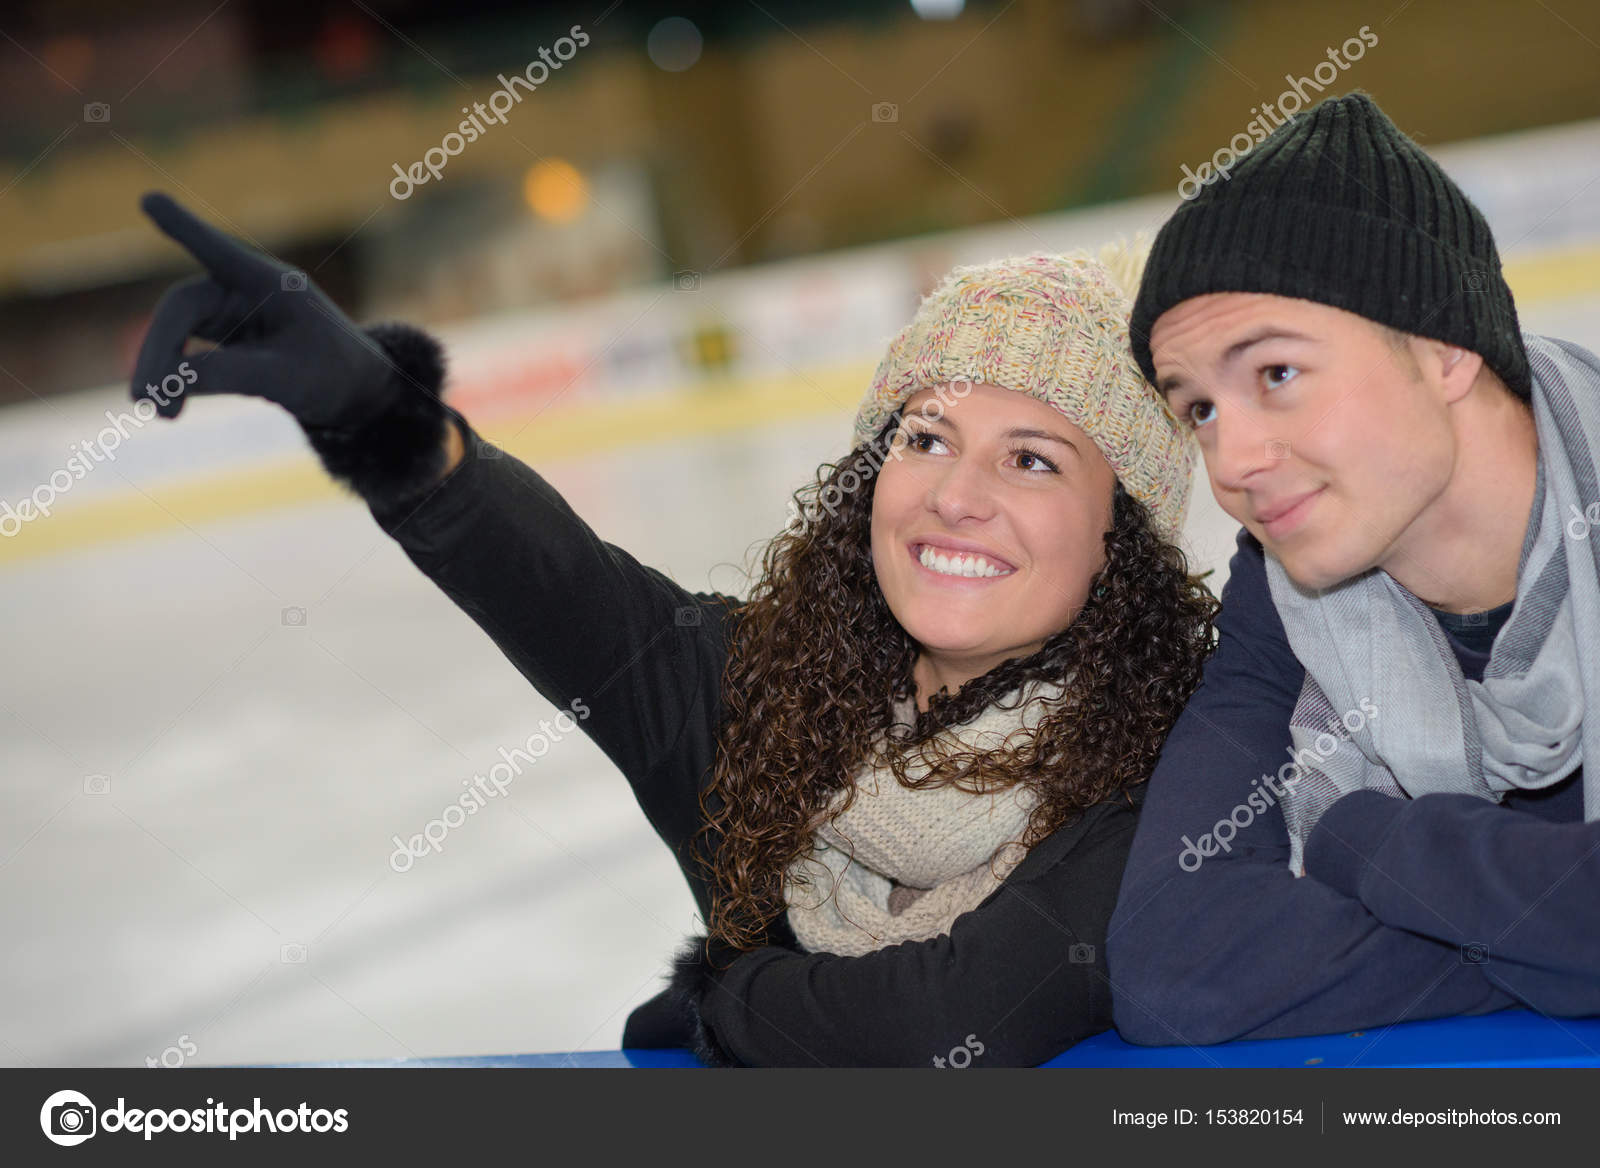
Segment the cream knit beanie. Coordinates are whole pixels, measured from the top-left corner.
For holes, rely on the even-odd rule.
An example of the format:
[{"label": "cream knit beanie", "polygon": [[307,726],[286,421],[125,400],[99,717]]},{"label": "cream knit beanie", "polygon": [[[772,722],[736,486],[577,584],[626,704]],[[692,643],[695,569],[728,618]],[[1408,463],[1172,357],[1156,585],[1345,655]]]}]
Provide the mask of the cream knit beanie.
[{"label": "cream knit beanie", "polygon": [[1083,252],[1032,255],[954,269],[920,305],[912,321],[892,340],[855,418],[854,439],[857,446],[871,440],[899,407],[917,391],[954,382],[990,384],[1032,395],[1055,408],[1093,440],[1128,491],[1151,511],[1159,535],[1174,542],[1182,529],[1191,488],[1195,449],[1193,438],[1146,381],[1129,347],[1130,289],[1137,288],[1148,245],[1107,244],[1096,259]]}]

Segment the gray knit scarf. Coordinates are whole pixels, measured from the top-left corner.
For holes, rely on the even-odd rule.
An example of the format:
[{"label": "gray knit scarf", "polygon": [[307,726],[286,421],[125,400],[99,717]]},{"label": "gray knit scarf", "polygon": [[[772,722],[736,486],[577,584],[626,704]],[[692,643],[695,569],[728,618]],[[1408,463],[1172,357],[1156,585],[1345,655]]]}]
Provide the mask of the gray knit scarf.
[{"label": "gray knit scarf", "polygon": [[[1271,555],[1266,558],[1269,588],[1292,649],[1307,673],[1291,719],[1294,763],[1280,798],[1291,838],[1290,869],[1301,873],[1305,841],[1325,810],[1342,795],[1364,788],[1403,798],[1438,792],[1469,794],[1498,803],[1508,790],[1546,788],[1571,774],[1589,756],[1600,759],[1600,716],[1584,718],[1586,707],[1600,704],[1600,437],[1600,358],[1573,343],[1525,334],[1534,379],[1532,402],[1539,447],[1535,500],[1523,546],[1513,613],[1497,636],[1481,682],[1466,680],[1437,620],[1422,602],[1378,568],[1322,592],[1300,589]],[[1599,762],[1583,772],[1585,819],[1600,818]]]},{"label": "gray knit scarf", "polygon": [[[1038,796],[1022,785],[980,796],[949,785],[916,789],[902,785],[889,766],[867,764],[855,775],[856,799],[850,807],[815,832],[812,851],[792,865],[786,875],[787,920],[807,951],[856,956],[908,940],[926,940],[948,932],[957,916],[976,907],[997,888],[1026,854],[1019,841]],[[1035,682],[999,701],[967,723],[943,732],[936,746],[996,752],[1016,748],[1019,734],[1036,729],[1065,689],[1058,684]],[[895,706],[895,725],[909,725],[915,716],[910,700]],[[908,777],[919,778],[931,769],[921,754],[906,765]],[[831,807],[836,811],[848,792],[836,794]]]}]

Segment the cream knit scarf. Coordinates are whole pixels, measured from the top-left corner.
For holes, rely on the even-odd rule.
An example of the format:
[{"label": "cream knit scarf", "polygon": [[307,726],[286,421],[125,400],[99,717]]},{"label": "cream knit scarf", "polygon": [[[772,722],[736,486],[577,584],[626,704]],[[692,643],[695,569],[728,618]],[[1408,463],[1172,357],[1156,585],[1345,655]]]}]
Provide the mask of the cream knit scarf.
[{"label": "cream knit scarf", "polygon": [[[854,776],[857,793],[853,806],[815,832],[812,852],[793,864],[786,875],[787,918],[799,942],[809,951],[856,956],[908,940],[925,940],[948,932],[956,917],[976,907],[1000,885],[1027,852],[1019,843],[1038,795],[1020,785],[980,796],[949,785],[915,790],[902,785],[887,765],[875,767],[869,762]],[[996,703],[965,724],[945,731],[940,746],[981,751],[1011,750],[1052,711],[1064,688],[1053,683],[1034,682]],[[911,701],[894,706],[896,724],[910,724],[915,716]],[[908,777],[920,778],[931,769],[920,756],[906,767]],[[836,810],[847,794],[841,790],[831,804]]]}]

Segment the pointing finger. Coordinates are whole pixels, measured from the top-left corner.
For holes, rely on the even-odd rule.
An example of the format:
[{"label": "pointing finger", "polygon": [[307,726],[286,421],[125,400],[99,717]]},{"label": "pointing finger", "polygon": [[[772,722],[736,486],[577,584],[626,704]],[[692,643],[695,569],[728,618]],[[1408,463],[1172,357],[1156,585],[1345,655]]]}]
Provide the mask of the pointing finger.
[{"label": "pointing finger", "polygon": [[267,290],[277,286],[283,267],[269,257],[223,233],[162,192],[150,192],[143,196],[140,204],[143,211],[163,232],[190,252],[224,286],[245,291]]}]

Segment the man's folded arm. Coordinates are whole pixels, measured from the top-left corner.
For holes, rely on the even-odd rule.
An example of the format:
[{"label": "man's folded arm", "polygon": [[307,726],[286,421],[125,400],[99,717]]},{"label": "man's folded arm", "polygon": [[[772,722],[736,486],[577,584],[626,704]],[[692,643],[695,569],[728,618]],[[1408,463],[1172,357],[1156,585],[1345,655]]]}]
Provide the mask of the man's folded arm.
[{"label": "man's folded arm", "polygon": [[1343,895],[1359,899],[1380,922],[1456,945],[1466,960],[1481,963],[1486,977],[1525,1003],[1552,1014],[1581,1015],[1600,1013],[1600,822],[1556,822],[1468,795],[1430,794],[1410,801],[1363,790],[1342,798],[1323,815],[1307,844],[1307,875]]},{"label": "man's folded arm", "polygon": [[1290,761],[1288,724],[1303,678],[1268,593],[1260,545],[1241,532],[1218,622],[1220,645],[1207,664],[1202,684],[1175,725],[1151,780],[1107,944],[1116,1022],[1126,1040],[1147,1045],[1192,1044],[1334,1032],[1412,1019],[1485,1012],[1516,1003],[1489,981],[1482,966],[1464,961],[1459,946],[1386,925],[1355,898],[1289,871],[1285,820],[1273,792],[1279,769]]}]

